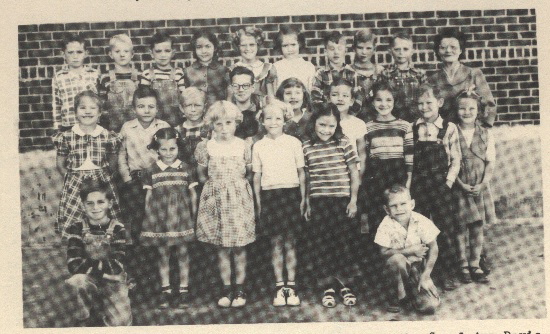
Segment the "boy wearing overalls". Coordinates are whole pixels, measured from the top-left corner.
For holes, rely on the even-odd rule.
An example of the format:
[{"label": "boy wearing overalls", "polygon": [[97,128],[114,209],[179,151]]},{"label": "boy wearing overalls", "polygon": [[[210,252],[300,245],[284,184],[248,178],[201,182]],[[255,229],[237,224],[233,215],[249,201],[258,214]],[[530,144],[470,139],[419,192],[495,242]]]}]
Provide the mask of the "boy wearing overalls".
[{"label": "boy wearing overalls", "polygon": [[455,286],[453,269],[456,265],[457,255],[456,245],[451,241],[454,233],[456,215],[455,206],[451,189],[459,173],[461,156],[457,126],[439,116],[439,109],[443,103],[443,99],[438,98],[438,88],[423,84],[419,89],[418,107],[421,117],[413,125],[414,151],[414,159],[411,190],[412,197],[416,202],[415,211],[431,219],[442,233],[438,236],[439,252],[439,260],[434,271],[435,276],[443,281],[444,290],[454,290]]},{"label": "boy wearing overalls", "polygon": [[125,232],[124,225],[116,220],[109,217],[108,213],[113,204],[113,196],[109,191],[108,185],[100,181],[90,179],[83,182],[80,192],[83,207],[86,217],[69,225],[66,230],[68,241],[67,259],[68,269],[72,275],[66,282],[76,294],[76,305],[74,309],[74,316],[79,326],[95,325],[90,321],[92,310],[98,312],[105,326],[129,326],[132,322],[132,316],[126,274],[124,266],[125,248]]}]

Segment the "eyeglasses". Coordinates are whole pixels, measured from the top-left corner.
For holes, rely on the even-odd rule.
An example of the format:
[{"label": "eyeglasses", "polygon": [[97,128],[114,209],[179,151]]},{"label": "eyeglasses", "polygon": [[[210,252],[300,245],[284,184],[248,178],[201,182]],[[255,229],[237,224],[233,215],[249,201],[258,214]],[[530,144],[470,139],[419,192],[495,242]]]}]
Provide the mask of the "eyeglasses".
[{"label": "eyeglasses", "polygon": [[236,90],[238,90],[242,88],[243,90],[247,90],[251,88],[252,86],[252,84],[247,83],[245,84],[240,84],[242,85],[236,84],[231,84],[231,87]]}]

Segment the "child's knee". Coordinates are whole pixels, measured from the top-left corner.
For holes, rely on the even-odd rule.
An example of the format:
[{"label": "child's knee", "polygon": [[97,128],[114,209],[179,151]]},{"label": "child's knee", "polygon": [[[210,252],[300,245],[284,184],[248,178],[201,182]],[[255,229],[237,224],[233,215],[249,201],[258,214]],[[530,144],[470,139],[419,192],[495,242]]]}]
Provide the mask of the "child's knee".
[{"label": "child's knee", "polygon": [[68,285],[77,289],[83,289],[87,288],[90,284],[90,278],[85,274],[74,274],[74,275],[64,281],[68,284]]},{"label": "child's knee", "polygon": [[436,311],[440,304],[440,299],[426,293],[420,293],[422,294],[418,294],[415,298],[414,305],[416,310],[421,313],[426,314],[432,314]]},{"label": "child's knee", "polygon": [[408,262],[406,257],[402,254],[395,254],[391,256],[386,260],[386,267],[392,271],[402,271],[407,269],[407,264]]}]

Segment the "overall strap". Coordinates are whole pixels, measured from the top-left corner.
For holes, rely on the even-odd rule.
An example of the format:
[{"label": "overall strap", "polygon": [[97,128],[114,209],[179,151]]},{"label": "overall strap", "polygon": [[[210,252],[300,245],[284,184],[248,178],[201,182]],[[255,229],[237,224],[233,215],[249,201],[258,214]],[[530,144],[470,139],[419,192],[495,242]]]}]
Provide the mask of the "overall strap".
[{"label": "overall strap", "polygon": [[419,128],[419,123],[415,122],[413,125],[412,129],[413,131],[413,143],[414,141],[415,145],[419,138],[419,132],[418,134]]},{"label": "overall strap", "polygon": [[443,126],[439,131],[437,137],[438,140],[441,141],[442,141],[447,131],[448,125],[449,123],[450,122],[445,119],[443,119]]},{"label": "overall strap", "polygon": [[107,227],[106,233],[107,235],[111,235],[112,236],[114,231],[116,220],[114,219],[110,219],[110,223],[108,229]]}]

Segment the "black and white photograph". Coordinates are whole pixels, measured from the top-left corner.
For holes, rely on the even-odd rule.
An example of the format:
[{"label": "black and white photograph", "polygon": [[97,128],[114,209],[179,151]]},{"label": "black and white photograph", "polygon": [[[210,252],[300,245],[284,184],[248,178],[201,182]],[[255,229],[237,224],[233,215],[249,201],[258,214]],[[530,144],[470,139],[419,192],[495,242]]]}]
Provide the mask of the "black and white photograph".
[{"label": "black and white photograph", "polygon": [[538,95],[548,76],[547,9],[541,1],[440,2],[356,1],[329,2],[297,1],[88,1],[79,3],[22,1],[4,23],[7,43],[5,84],[6,108],[4,173],[6,254],[8,302],[15,330],[139,326],[139,331],[178,330],[275,332],[486,333],[542,333],[547,317],[543,175],[548,171],[544,109],[549,102]]}]

